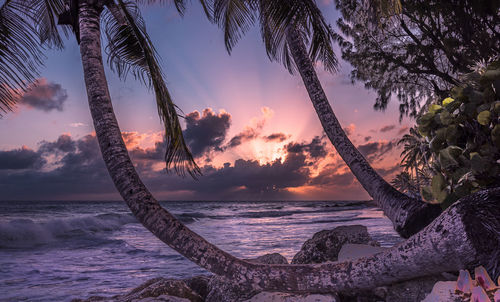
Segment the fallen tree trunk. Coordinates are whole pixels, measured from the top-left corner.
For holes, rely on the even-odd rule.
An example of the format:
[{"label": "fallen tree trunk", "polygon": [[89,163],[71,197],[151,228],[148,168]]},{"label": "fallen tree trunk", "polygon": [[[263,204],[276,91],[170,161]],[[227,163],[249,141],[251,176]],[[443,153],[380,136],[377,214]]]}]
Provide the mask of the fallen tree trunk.
[{"label": "fallen tree trunk", "polygon": [[339,263],[334,262],[319,265],[275,266],[259,266],[254,268],[255,274],[254,280],[263,279],[256,283],[261,289],[270,290],[281,290],[312,292],[343,292],[355,290],[369,289],[419,277],[449,271],[457,271],[461,269],[471,269],[479,265],[484,265],[490,274],[496,279],[500,274],[500,187],[482,191],[463,198],[442,213],[439,217],[423,230],[402,243],[388,250],[366,258]]}]

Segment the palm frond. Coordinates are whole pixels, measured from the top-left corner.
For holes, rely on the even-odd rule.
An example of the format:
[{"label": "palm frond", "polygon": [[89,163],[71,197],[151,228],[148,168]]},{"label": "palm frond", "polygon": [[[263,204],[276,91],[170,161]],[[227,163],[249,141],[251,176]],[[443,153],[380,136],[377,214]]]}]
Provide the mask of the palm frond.
[{"label": "palm frond", "polygon": [[60,49],[64,47],[60,31],[61,28],[63,34],[67,37],[69,32],[67,26],[58,26],[56,21],[61,13],[65,10],[65,5],[63,0],[24,0],[28,5],[32,7],[34,13],[32,17],[41,42],[43,44],[45,44],[50,47],[54,47]]},{"label": "palm frond", "polygon": [[30,22],[30,17],[33,13],[33,8],[29,6],[23,1],[7,0],[0,8],[0,114],[12,111],[17,101],[36,79],[38,75],[38,69],[43,63],[43,48],[38,38],[37,32],[35,28]]},{"label": "palm frond", "polygon": [[239,40],[251,27],[255,21],[255,8],[253,5],[252,1],[238,0],[213,0],[208,3],[212,16],[209,19],[223,29],[225,46],[229,53],[233,48]]},{"label": "palm frond", "polygon": [[292,74],[295,68],[287,41],[287,29],[293,27],[301,33],[305,42],[309,47],[310,60],[322,62],[325,69],[333,73],[337,70],[338,62],[332,47],[332,43],[335,36],[331,28],[316,5],[315,0],[290,0],[286,1],[266,0],[212,0],[213,13],[212,21],[217,24],[223,29],[226,46],[229,52],[254,22],[254,14],[258,14],[261,34],[268,56],[271,60],[281,62]]},{"label": "palm frond", "polygon": [[184,14],[186,7],[186,1],[184,0],[137,0],[136,2],[140,4],[170,4],[173,2],[178,12],[181,16]]},{"label": "palm frond", "polygon": [[172,168],[180,175],[185,175],[186,170],[194,178],[202,173],[190,152],[183,137],[176,106],[173,101],[168,90],[161,70],[157,53],[146,31],[145,24],[134,1],[118,0],[118,6],[127,24],[123,25],[110,13],[106,11],[103,17],[108,44],[106,49],[108,53],[108,62],[112,70],[116,71],[121,78],[125,78],[130,73],[154,90],[157,104],[158,112],[165,129],[165,138],[167,145],[165,157],[167,171]]}]

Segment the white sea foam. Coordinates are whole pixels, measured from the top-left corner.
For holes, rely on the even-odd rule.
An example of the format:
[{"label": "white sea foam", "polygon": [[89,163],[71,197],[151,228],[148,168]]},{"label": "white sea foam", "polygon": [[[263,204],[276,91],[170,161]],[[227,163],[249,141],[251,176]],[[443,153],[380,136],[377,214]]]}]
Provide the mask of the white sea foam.
[{"label": "white sea foam", "polygon": [[112,213],[108,214],[101,214],[93,216],[90,215],[63,219],[56,219],[41,221],[34,221],[30,219],[16,219],[4,223],[0,223],[0,248],[19,248],[36,246],[54,242],[62,239],[67,240],[73,237],[77,238],[84,236],[95,235],[100,232],[112,231],[117,230],[126,224],[136,222],[135,218],[129,214],[117,214]]}]

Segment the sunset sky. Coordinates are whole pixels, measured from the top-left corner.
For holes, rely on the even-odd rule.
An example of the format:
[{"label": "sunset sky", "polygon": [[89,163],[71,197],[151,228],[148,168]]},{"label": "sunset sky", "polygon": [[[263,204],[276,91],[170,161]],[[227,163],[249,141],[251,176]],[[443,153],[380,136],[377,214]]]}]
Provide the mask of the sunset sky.
[{"label": "sunset sky", "polygon": [[[143,180],[158,199],[163,200],[325,200],[366,199],[370,198],[354,179],[324,135],[300,78],[289,74],[280,64],[269,61],[257,29],[251,30],[240,42],[230,56],[225,52],[222,31],[207,21],[198,3],[194,0],[182,19],[171,7],[158,6],[146,7],[142,10],[151,37],[161,57],[167,83],[176,103],[187,116],[183,121],[185,137],[204,174],[198,181],[164,173],[162,131],[152,93],[131,77],[123,83],[107,68],[108,81],[115,111],[131,156]],[[119,198],[103,164],[93,131],[84,84],[78,46],[72,37],[66,41],[66,50],[47,52],[46,67],[42,70],[39,87],[25,95],[14,112],[6,114],[0,121],[0,200],[111,200]],[[385,113],[372,110],[375,94],[367,90],[359,83],[352,85],[349,77],[350,65],[342,60],[340,73],[331,75],[317,68],[321,80],[334,111],[353,142],[386,179],[390,180],[398,170],[400,149],[394,144],[414,121],[405,118],[400,124],[397,100],[392,101]],[[320,1],[319,5],[329,22],[334,25],[338,15],[330,1]]]}]

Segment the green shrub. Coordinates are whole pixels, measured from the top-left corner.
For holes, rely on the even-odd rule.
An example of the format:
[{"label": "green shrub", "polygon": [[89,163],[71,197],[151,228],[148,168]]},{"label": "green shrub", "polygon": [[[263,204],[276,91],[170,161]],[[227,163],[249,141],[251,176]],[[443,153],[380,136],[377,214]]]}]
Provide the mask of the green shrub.
[{"label": "green shrub", "polygon": [[487,187],[500,185],[500,125],[499,121],[500,111],[500,63],[498,59],[482,70],[466,75],[463,84],[452,89],[449,97],[428,106],[426,111],[417,119],[418,132],[427,140],[432,155],[430,160],[433,177],[430,186],[421,187],[421,196],[429,202],[441,203],[445,208],[459,198]]}]

